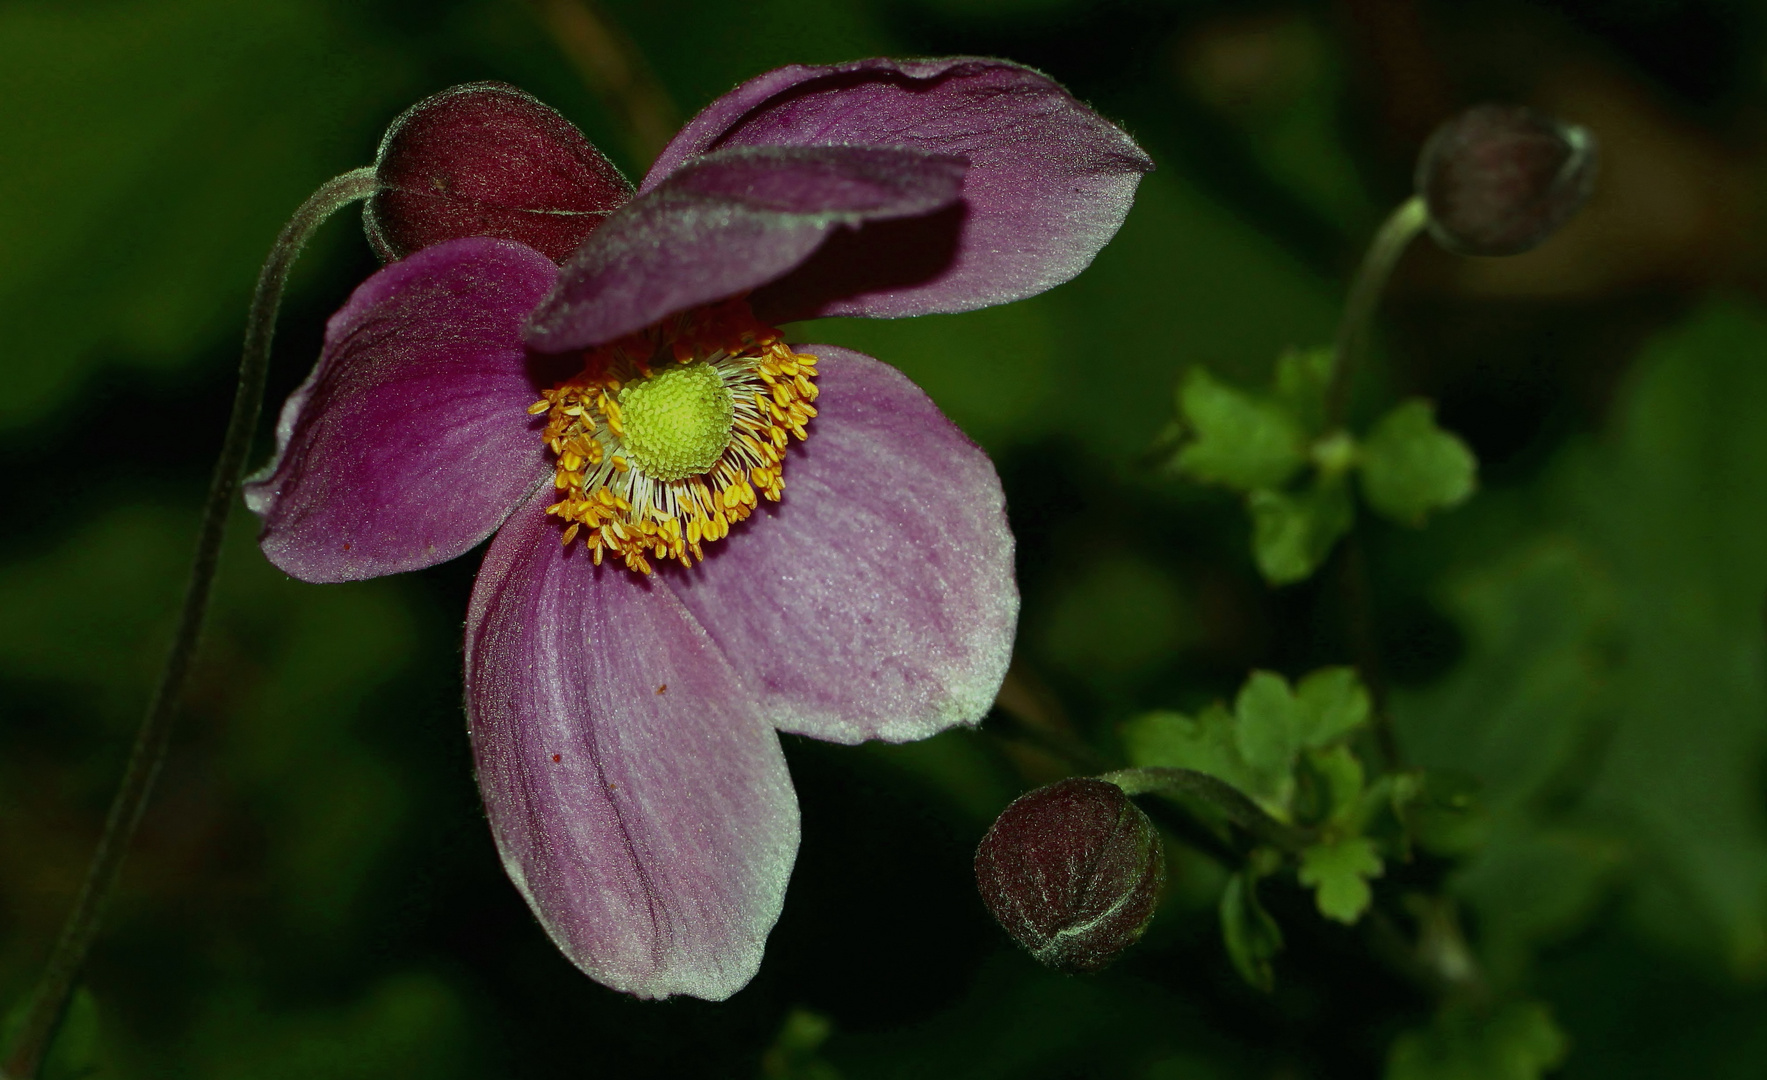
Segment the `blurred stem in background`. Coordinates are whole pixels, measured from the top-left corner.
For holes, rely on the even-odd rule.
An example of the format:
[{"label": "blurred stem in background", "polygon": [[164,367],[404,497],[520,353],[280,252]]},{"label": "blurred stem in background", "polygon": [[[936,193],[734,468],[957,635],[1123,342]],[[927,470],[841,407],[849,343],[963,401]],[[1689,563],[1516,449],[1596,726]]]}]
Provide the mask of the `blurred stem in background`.
[{"label": "blurred stem in background", "polygon": [[1349,404],[1351,387],[1360,351],[1385,286],[1404,251],[1428,222],[1429,214],[1424,196],[1416,195],[1402,203],[1383,223],[1365,255],[1353,281],[1336,337],[1333,373],[1327,399],[1327,429],[1342,425]]},{"label": "blurred stem in background", "polygon": [[[1339,428],[1345,422],[1357,363],[1382,294],[1401,256],[1430,220],[1425,196],[1415,194],[1397,207],[1378,230],[1353,279],[1336,337],[1331,380],[1326,396],[1326,429]],[[1373,608],[1364,553],[1354,525],[1345,547],[1342,573],[1349,628],[1359,667],[1374,696],[1373,731],[1388,769],[1400,768],[1401,757],[1387,708],[1373,624]]]},{"label": "blurred stem in background", "polygon": [[289,271],[308,239],[335,211],[371,195],[376,182],[373,168],[360,168],[328,181],[306,200],[282,230],[261,270],[249,313],[236,391],[226,432],[203,509],[197,545],[170,652],[134,742],[124,774],[78,896],[35,989],[19,1033],[0,1069],[0,1080],[34,1080],[41,1069],[118,880],[122,864],[165,757],[174,720],[206,616],[226,526],[243,474],[262,405],[275,322]]},{"label": "blurred stem in background", "polygon": [[589,87],[623,126],[628,150],[634,160],[648,167],[680,126],[679,111],[635,44],[593,0],[530,0],[537,17]]}]

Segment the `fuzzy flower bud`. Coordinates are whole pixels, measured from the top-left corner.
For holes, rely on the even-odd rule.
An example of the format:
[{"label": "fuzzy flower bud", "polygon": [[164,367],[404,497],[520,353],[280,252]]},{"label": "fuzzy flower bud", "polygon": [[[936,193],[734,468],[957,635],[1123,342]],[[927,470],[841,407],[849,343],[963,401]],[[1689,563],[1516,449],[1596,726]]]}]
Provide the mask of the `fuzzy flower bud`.
[{"label": "fuzzy flower bud", "polygon": [[1597,145],[1588,129],[1556,120],[1527,108],[1485,104],[1469,109],[1437,128],[1426,143],[1419,158],[1415,179],[1416,191],[1427,201],[1430,232],[1443,247],[1460,254],[1494,256],[1519,254],[1538,246],[1579,210],[1591,194],[1597,170]]},{"label": "fuzzy flower bud", "polygon": [[520,241],[561,264],[613,210],[631,197],[632,186],[567,119],[526,92],[505,84],[479,81],[454,87],[420,101],[395,120],[382,140],[375,167],[380,188],[368,201],[363,214],[369,239],[384,260],[395,260],[442,241],[474,236],[488,236]]},{"label": "fuzzy flower bud", "polygon": [[1164,857],[1157,831],[1144,813],[1115,784],[1088,778],[1064,780],[1029,792],[1008,806],[981,841],[974,861],[978,887],[984,902],[1006,931],[1041,962],[1069,973],[1102,970],[1138,939],[1153,916],[1164,874]]}]

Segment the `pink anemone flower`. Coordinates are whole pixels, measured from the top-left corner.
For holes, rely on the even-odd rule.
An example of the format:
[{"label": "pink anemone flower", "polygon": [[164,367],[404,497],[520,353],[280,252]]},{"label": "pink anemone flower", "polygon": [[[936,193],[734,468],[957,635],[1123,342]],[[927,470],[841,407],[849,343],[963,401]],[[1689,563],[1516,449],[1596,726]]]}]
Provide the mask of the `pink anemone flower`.
[{"label": "pink anemone flower", "polygon": [[902,316],[968,310],[1030,296],[1077,275],[1121,225],[1149,160],[1130,138],[1037,71],[997,60],[961,58],[788,67],[756,77],[709,105],[669,143],[636,192],[563,119],[514,89],[478,83],[417,106],[383,144],[368,226],[377,248],[395,260],[362,284],[329,323],[319,364],[281,411],[276,458],[246,488],[270,561],[306,582],[346,582],[434,565],[492,538],[474,587],[465,633],[465,701],[479,784],[502,864],[554,943],[594,980],[640,997],[728,998],[755,975],[796,855],[800,816],[777,732],[840,742],[916,740],[984,716],[1007,668],[1018,605],[1003,495],[990,460],[895,368],[841,347],[785,343],[775,325],[820,315]]}]

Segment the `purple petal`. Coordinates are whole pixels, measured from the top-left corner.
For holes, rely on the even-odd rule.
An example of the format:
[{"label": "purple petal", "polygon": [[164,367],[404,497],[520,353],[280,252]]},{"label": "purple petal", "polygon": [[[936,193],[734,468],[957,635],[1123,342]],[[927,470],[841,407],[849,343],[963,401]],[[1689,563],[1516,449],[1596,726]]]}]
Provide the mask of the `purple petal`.
[{"label": "purple petal", "polygon": [[679,993],[720,1001],[745,985],[759,966],[766,935],[778,917],[798,841],[797,803],[775,733],[760,719],[727,662],[667,586],[615,566],[593,567],[580,546],[562,549],[557,523],[544,514],[547,492],[519,510],[492,543],[475,586],[466,634],[466,691],[479,782],[504,867],[556,944],[588,975],[615,989],[653,999]]},{"label": "purple petal", "polygon": [[1030,296],[1076,276],[1116,232],[1130,207],[1136,185],[1153,163],[1132,139],[1039,72],[1002,61],[968,57],[906,62],[879,58],[826,67],[792,66],[761,75],[712,103],[681,131],[654,164],[639,191],[655,189],[695,155],[743,145],[893,145],[962,157],[970,163],[963,190],[963,212],[935,221],[885,223],[835,238],[796,272],[756,295],[756,312],[777,321],[821,315],[901,316],[968,310]]},{"label": "purple petal", "polygon": [[1006,673],[1019,603],[1003,496],[993,465],[906,376],[862,354],[831,346],[794,346],[821,357],[820,395],[809,439],[790,455],[784,467],[785,496],[778,508],[765,509],[717,545],[690,575],[673,576],[682,602],[694,613],[759,701],[763,715],[781,729],[845,743],[875,738],[904,742],[983,717]]},{"label": "purple petal", "polygon": [[556,289],[535,312],[527,333],[529,344],[548,353],[603,344],[691,307],[739,294],[776,278],[800,264],[834,232],[867,222],[925,215],[955,202],[965,169],[962,160],[909,149],[831,147],[736,147],[687,163],[668,178],[612,215],[562,270]]},{"label": "purple petal", "polygon": [[350,581],[429,566],[460,555],[487,537],[545,474],[540,420],[526,414],[537,393],[527,374],[520,330],[527,313],[552,285],[558,269],[538,251],[504,239],[474,238],[443,242],[386,267],[364,282],[328,324],[320,363],[281,411],[276,458],[244,487],[247,505],[264,520],[261,545],[270,561],[293,576],[313,582]]}]

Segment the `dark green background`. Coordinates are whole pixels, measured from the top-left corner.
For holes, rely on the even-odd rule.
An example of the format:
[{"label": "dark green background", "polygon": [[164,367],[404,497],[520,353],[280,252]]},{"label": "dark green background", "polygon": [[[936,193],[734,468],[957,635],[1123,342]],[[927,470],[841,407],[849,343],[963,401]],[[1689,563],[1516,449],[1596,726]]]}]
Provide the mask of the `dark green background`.
[{"label": "dark green background", "polygon": [[[1164,477],[1144,460],[1188,364],[1254,381],[1283,347],[1328,341],[1346,276],[1384,210],[1408,192],[1411,156],[1434,122],[1480,98],[1531,101],[1593,126],[1607,171],[1590,210],[1535,255],[1469,263],[1420,246],[1401,267],[1363,410],[1422,393],[1481,456],[1482,493],[1420,532],[1365,522],[1383,668],[1408,757],[1474,772],[1486,787],[1485,846],[1462,862],[1423,858],[1377,883],[1383,903],[1437,887],[1455,896],[1494,981],[1548,1002],[1573,1042],[1564,1077],[1767,1075],[1767,319],[1760,205],[1767,138],[1767,14],[1757,4],[1626,0],[1254,4],[1084,0],[608,0],[682,116],[772,65],[881,55],[995,54],[1040,66],[1133,133],[1159,163],[1118,238],[1076,282],[1005,309],[903,322],[828,321],[793,333],[856,346],[904,368],[996,459],[1007,487],[1025,596],[1010,711],[1116,760],[1115,725],[1142,708],[1193,708],[1232,691],[1254,665],[1293,674],[1353,657],[1331,567],[1314,583],[1271,591],[1254,574],[1235,501]],[[1221,866],[1174,844],[1170,895],[1146,942],[1105,975],[1074,980],[1041,971],[992,925],[972,890],[970,852],[1005,802],[1070,767],[1013,741],[1007,717],[911,746],[848,748],[786,740],[804,811],[804,846],[759,978],[728,1003],[638,1003],[597,987],[556,954],[500,871],[476,797],[459,701],[460,625],[477,557],[394,579],[323,588],[289,581],[260,558],[241,510],[181,730],[52,1074],[124,1077],[632,1076],[1301,1078],[1378,1076],[1393,1036],[1427,1022],[1433,1002],[1376,960],[1357,931],[1324,924],[1291,879],[1266,897],[1290,936],[1270,998],[1238,984],[1213,926]],[[636,178],[629,136],[529,7],[511,0],[355,4],[332,0],[14,0],[0,4],[0,884],[0,1014],[24,997],[71,898],[165,645],[257,266],[282,220],[321,180],[367,162],[386,122],[418,97],[469,78],[511,80],[563,110]],[[311,365],[325,317],[376,264],[348,218],[329,225],[296,272],[277,348],[273,404]]]}]

